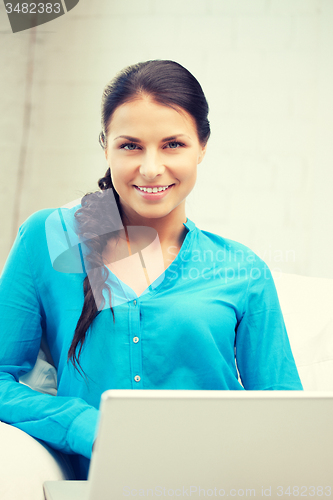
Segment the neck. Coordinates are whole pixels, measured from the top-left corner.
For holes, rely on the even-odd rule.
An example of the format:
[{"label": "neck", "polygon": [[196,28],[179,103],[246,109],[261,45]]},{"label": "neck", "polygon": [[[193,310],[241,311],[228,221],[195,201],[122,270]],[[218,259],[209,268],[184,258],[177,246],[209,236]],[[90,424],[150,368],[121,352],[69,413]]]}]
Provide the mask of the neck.
[{"label": "neck", "polygon": [[186,226],[182,225],[186,222],[187,218],[185,214],[185,210],[176,210],[179,208],[184,208],[179,206],[170,213],[163,217],[159,218],[149,218],[143,217],[136,213],[131,214],[127,214],[123,221],[125,228],[125,232],[128,226],[141,226],[150,227],[157,232],[161,246],[165,248],[169,246],[175,246],[180,248],[187,232]]}]

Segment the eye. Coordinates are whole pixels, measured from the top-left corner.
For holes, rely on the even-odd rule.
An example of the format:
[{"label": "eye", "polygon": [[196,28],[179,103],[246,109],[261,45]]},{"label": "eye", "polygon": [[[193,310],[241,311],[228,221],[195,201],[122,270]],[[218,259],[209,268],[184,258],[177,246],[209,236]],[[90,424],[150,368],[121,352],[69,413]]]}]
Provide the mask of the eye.
[{"label": "eye", "polygon": [[176,148],[180,147],[184,146],[184,144],[180,142],[174,141],[167,143],[167,147],[171,149],[178,149]]},{"label": "eye", "polygon": [[121,149],[129,150],[130,151],[135,150],[138,146],[137,144],[133,143],[125,143],[121,145],[120,148]]}]

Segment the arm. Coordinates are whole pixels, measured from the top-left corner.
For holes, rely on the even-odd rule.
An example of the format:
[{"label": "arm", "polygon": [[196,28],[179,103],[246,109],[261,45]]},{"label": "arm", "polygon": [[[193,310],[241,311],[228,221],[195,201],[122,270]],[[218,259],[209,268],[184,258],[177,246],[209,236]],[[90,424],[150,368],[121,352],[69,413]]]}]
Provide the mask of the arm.
[{"label": "arm", "polygon": [[273,278],[267,265],[256,255],[250,272],[247,292],[245,297],[243,314],[236,331],[236,359],[243,386],[248,390],[303,390],[291,349]]},{"label": "arm", "polygon": [[0,278],[0,315],[1,319],[0,342],[0,420],[18,427],[32,436],[42,440],[52,447],[67,453],[75,453],[90,458],[99,414],[98,410],[79,398],[54,396],[37,392],[18,382],[19,378],[32,369],[36,361],[40,345],[42,333],[45,326],[45,316],[41,301],[34,281],[28,255],[19,232]]}]

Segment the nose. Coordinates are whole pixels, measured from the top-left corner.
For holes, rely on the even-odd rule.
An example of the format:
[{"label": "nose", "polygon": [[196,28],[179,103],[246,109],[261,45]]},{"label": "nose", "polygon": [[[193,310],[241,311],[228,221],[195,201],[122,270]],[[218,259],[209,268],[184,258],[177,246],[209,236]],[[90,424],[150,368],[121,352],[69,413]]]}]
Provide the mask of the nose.
[{"label": "nose", "polygon": [[161,175],[164,171],[165,167],[164,167],[158,154],[156,151],[147,151],[142,159],[142,162],[140,166],[140,174],[148,180],[153,180],[156,176]]}]

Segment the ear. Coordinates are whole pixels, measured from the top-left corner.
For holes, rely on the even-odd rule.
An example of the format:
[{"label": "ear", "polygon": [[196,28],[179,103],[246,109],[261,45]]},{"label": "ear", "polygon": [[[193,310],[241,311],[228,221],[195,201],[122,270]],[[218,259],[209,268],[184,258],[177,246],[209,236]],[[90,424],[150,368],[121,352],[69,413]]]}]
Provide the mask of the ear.
[{"label": "ear", "polygon": [[199,165],[202,161],[206,153],[207,147],[207,143],[201,150],[198,157],[198,163]]},{"label": "ear", "polygon": [[106,161],[108,158],[108,151],[106,147],[104,150]]}]

